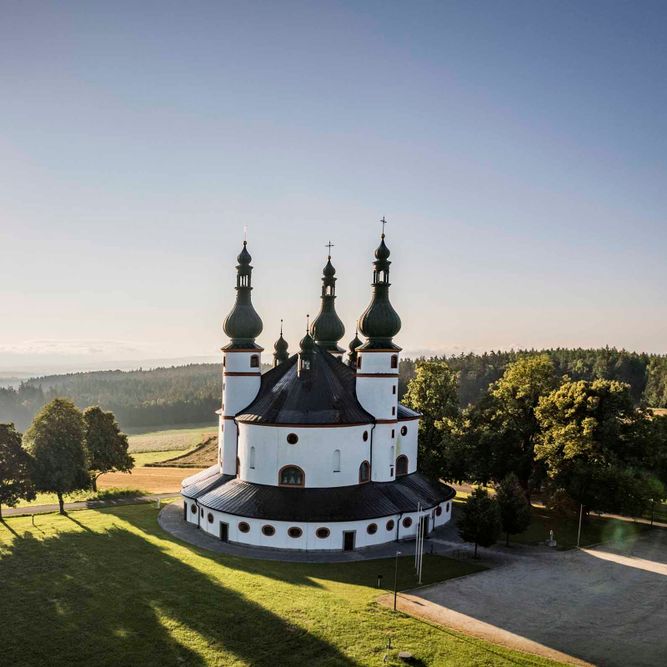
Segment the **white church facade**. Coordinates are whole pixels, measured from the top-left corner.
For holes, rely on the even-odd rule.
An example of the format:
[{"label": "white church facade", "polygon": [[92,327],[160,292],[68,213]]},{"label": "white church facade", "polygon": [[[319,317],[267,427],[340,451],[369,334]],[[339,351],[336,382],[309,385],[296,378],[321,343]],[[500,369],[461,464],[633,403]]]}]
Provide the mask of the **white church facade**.
[{"label": "white church facade", "polygon": [[321,309],[301,340],[298,353],[290,356],[282,332],[275,345],[273,369],[261,374],[262,349],[256,342],[263,325],[251,302],[251,258],[245,241],[237,265],[236,303],[223,324],[230,343],[223,348],[223,376],[222,407],[219,413],[219,445],[217,465],[183,480],[184,520],[223,541],[270,548],[301,550],[352,550],[415,537],[421,523],[426,533],[450,520],[454,489],[417,472],[419,414],[398,402],[398,372],[400,348],[392,341],[402,324],[389,299],[389,252],[383,235],[375,254],[371,302],[360,318],[357,326],[365,341],[355,335],[345,361],[339,343],[346,329],[335,311],[335,270],[329,257],[322,278]]}]

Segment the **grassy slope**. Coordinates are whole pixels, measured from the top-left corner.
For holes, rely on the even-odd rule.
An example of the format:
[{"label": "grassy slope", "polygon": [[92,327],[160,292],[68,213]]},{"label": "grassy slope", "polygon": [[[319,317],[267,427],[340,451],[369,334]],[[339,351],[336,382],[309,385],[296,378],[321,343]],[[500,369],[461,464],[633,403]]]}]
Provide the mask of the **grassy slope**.
[{"label": "grassy slope", "polygon": [[198,444],[208,436],[217,434],[217,428],[214,426],[203,426],[194,428],[171,429],[133,435],[129,435],[129,451],[133,454],[137,452],[149,452],[162,451],[185,450]]},{"label": "grassy slope", "polygon": [[[397,650],[409,650],[426,665],[487,665],[548,664],[544,659],[528,656],[432,626],[376,605],[376,575],[383,572],[386,585],[393,580],[393,560],[329,565],[288,564],[232,558],[194,549],[171,539],[157,527],[155,510],[150,506],[124,506],[101,511],[80,511],[65,517],[50,515],[38,518],[34,528],[28,519],[11,519],[0,528],[0,643],[4,663],[16,666],[41,664],[150,665],[381,665],[388,637],[393,645],[388,664],[397,664]],[[431,581],[468,573],[472,565],[431,556],[425,562],[425,576]],[[413,586],[410,558],[400,560],[400,588]]]}]

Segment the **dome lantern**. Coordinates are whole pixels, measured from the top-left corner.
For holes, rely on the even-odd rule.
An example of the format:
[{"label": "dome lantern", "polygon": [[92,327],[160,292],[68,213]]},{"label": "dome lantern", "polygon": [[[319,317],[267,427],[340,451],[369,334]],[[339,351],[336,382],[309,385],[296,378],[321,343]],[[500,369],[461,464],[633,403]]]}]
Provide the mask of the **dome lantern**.
[{"label": "dome lantern", "polygon": [[321,300],[321,310],[314,320],[310,328],[310,333],[317,344],[332,353],[337,354],[343,353],[343,349],[339,347],[338,342],[345,334],[345,328],[335,309],[335,295],[336,271],[331,262],[331,249],[333,245],[330,241],[326,246],[329,251],[327,262],[323,270]]},{"label": "dome lantern", "polygon": [[283,321],[281,318],[280,334],[279,338],[274,345],[274,367],[275,367],[289,359],[288,346],[287,342],[283,336]]}]

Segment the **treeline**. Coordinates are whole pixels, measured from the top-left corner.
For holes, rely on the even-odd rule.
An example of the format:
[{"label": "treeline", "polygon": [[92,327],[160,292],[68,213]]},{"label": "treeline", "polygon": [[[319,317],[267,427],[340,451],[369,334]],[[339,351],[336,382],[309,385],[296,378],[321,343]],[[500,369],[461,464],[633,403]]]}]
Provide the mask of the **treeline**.
[{"label": "treeline", "polygon": [[[573,380],[592,380],[599,379],[616,380],[630,385],[631,396],[636,404],[643,403],[651,407],[667,407],[667,356],[630,352],[613,348],[589,349],[573,349],[558,348],[543,350],[494,351],[481,354],[472,353],[431,358],[445,361],[451,370],[458,374],[458,396],[460,405],[464,406],[478,403],[486,393],[490,385],[500,379],[508,366],[519,358],[529,356],[548,355],[559,377],[567,376]],[[399,395],[403,397],[409,382],[415,375],[416,360],[407,359],[400,362]]]},{"label": "treeline", "polygon": [[[27,428],[38,411],[54,397],[68,397],[81,409],[94,404],[113,412],[123,429],[193,424],[215,420],[214,412],[220,407],[222,374],[220,364],[213,363],[130,371],[102,371],[45,376],[31,379],[16,388],[0,388],[0,422],[14,422],[19,430]],[[633,399],[637,404],[643,402],[652,407],[667,407],[667,356],[641,354],[606,348],[597,350],[575,349],[555,349],[542,352],[548,354],[559,376],[569,376],[572,380],[615,379],[630,385]],[[511,351],[441,357],[456,374],[459,405],[477,404],[492,383],[500,378],[509,364],[523,356],[541,354],[535,351]],[[403,397],[409,381],[415,374],[415,360],[407,359],[400,362],[399,397]]]}]

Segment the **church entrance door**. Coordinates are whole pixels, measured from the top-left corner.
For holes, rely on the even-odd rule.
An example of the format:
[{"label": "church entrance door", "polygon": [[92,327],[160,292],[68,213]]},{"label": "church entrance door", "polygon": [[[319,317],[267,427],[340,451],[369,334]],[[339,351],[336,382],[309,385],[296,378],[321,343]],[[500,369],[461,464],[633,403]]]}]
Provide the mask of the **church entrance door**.
[{"label": "church entrance door", "polygon": [[353,551],[355,546],[355,539],[356,531],[343,531],[343,551]]},{"label": "church entrance door", "polygon": [[220,540],[224,542],[228,542],[228,531],[229,525],[226,523],[221,522],[220,525]]}]

